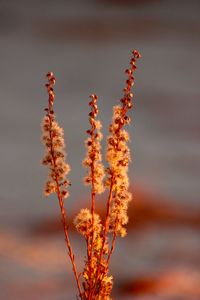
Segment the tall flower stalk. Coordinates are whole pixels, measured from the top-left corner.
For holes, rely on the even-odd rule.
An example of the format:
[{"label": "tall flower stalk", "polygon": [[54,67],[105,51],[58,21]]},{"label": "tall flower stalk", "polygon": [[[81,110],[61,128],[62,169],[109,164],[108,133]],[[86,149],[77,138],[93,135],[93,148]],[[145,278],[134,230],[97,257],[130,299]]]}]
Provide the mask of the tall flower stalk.
[{"label": "tall flower stalk", "polygon": [[69,237],[67,221],[67,216],[66,211],[64,205],[64,198],[67,198],[69,194],[67,187],[71,184],[70,183],[66,175],[70,172],[70,167],[65,161],[66,154],[65,151],[64,136],[64,132],[57,122],[55,116],[53,108],[55,96],[53,87],[55,84],[55,78],[52,72],[48,72],[47,75],[48,82],[46,86],[48,94],[48,106],[49,107],[45,108],[46,114],[42,122],[42,139],[46,149],[45,157],[42,161],[43,165],[47,165],[49,168],[49,174],[48,179],[45,185],[44,195],[48,196],[53,193],[56,193],[59,203],[64,233],[65,237],[66,245],[70,259],[72,264],[72,268],[75,278],[77,286],[79,292],[79,296],[82,300],[82,294],[77,269],[76,267],[74,254],[72,248]]},{"label": "tall flower stalk", "polygon": [[124,71],[128,76],[124,90],[123,89],[124,94],[120,101],[121,105],[114,106],[113,111],[113,119],[109,129],[110,133],[107,142],[107,156],[106,156],[109,167],[108,168],[108,178],[106,184],[113,188],[113,194],[109,217],[109,230],[113,235],[111,246],[107,260],[108,265],[111,256],[114,250],[117,235],[123,237],[127,235],[126,227],[128,220],[127,210],[129,202],[132,200],[132,194],[128,191],[129,185],[128,169],[131,159],[130,150],[128,146],[129,138],[129,134],[124,128],[128,123],[129,125],[131,120],[127,113],[133,106],[133,94],[131,90],[135,82],[134,72],[137,68],[136,63],[141,56],[137,50],[133,50],[130,62],[130,67]]},{"label": "tall flower stalk", "polygon": [[[42,128],[43,132],[42,139],[46,149],[45,156],[43,160],[43,164],[49,166],[49,173],[44,192],[46,196],[56,192],[60,207],[62,221],[68,253],[70,259],[78,290],[78,294],[77,299],[86,300],[112,300],[111,295],[113,284],[113,278],[109,273],[109,263],[114,250],[117,236],[123,237],[127,234],[126,227],[128,220],[127,209],[132,196],[128,190],[129,186],[128,167],[131,160],[130,151],[128,145],[129,139],[129,135],[125,128],[126,124],[130,124],[130,118],[127,113],[133,106],[132,100],[134,95],[131,91],[135,81],[134,74],[136,67],[136,62],[141,56],[138,51],[134,50],[131,57],[130,66],[125,72],[128,76],[121,100],[119,105],[114,106],[112,122],[109,128],[109,135],[107,139],[106,158],[108,165],[105,170],[102,162],[101,145],[102,135],[101,130],[102,126],[98,118],[98,97],[94,94],[91,95],[89,105],[90,109],[89,116],[89,121],[90,127],[87,131],[88,136],[85,143],[86,149],[86,156],[83,162],[83,166],[87,169],[87,173],[84,179],[85,184],[90,186],[90,192],[91,204],[90,208],[82,208],[74,219],[74,224],[77,231],[82,235],[86,242],[86,250],[87,254],[85,258],[83,271],[78,274],[74,255],[69,237],[66,211],[64,207],[64,198],[67,198],[69,194],[68,189],[70,183],[67,176],[70,170],[69,166],[65,161],[66,158],[63,129],[59,127],[54,114],[53,107],[55,97],[54,92],[55,77],[51,72],[47,74],[48,83],[46,85],[48,96],[48,107],[45,109],[46,113],[42,123]],[[108,192],[106,204],[106,214],[104,220],[96,212],[96,195],[103,193],[106,188]]]},{"label": "tall flower stalk", "polygon": [[[118,233],[123,238],[126,234],[126,230],[125,226],[128,222],[127,210],[128,204],[131,200],[131,193],[127,191],[129,186],[128,171],[128,167],[130,160],[130,151],[127,143],[129,140],[128,132],[124,128],[125,125],[130,124],[130,117],[128,117],[127,113],[133,106],[132,100],[133,96],[131,89],[134,84],[135,79],[133,75],[136,69],[136,62],[141,56],[137,50],[133,50],[130,62],[130,68],[126,69],[125,72],[128,76],[124,90],[123,89],[124,94],[120,101],[121,105],[114,106],[113,111],[113,117],[112,122],[109,128],[110,135],[108,136],[107,141],[106,159],[108,163],[107,174],[105,185],[109,191],[104,229],[103,236],[103,245],[100,253],[99,264],[101,266],[103,258],[103,248],[109,232],[113,234],[111,245],[111,248],[108,252],[106,261],[106,265],[109,266],[109,260],[114,250],[116,238]],[[99,267],[96,276],[98,282],[99,274],[103,279],[106,274],[102,274],[101,268]]]}]

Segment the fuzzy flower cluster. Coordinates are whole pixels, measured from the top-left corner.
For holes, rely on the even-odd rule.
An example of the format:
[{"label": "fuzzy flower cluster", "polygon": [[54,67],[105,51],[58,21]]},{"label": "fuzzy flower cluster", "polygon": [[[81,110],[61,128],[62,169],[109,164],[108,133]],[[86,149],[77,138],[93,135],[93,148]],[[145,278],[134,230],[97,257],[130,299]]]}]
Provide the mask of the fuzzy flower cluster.
[{"label": "fuzzy flower cluster", "polygon": [[105,275],[107,276],[103,276],[101,283],[101,289],[99,294],[96,299],[99,300],[112,300],[112,298],[110,296],[112,291],[113,285],[113,278],[112,274],[111,276]]},{"label": "fuzzy flower cluster", "polygon": [[[102,281],[100,277],[98,280],[99,284],[96,284],[97,288],[95,286],[96,280],[95,276],[97,271],[98,266],[99,256],[102,246],[102,223],[99,215],[95,213],[93,223],[92,225],[92,215],[89,209],[85,208],[80,210],[79,214],[74,218],[74,224],[78,232],[83,235],[88,243],[90,241],[92,234],[94,235],[93,240],[93,249],[92,261],[86,260],[83,274],[84,280],[83,284],[84,288],[85,299],[89,299],[91,291],[91,285],[94,286],[94,293],[93,298],[101,300],[106,299],[105,295],[109,296],[112,288],[112,276],[104,276]],[[101,270],[104,274],[108,272],[105,260],[101,266]],[[105,244],[104,249],[104,254],[108,253],[108,246],[109,245]]]},{"label": "fuzzy flower cluster", "polygon": [[62,128],[58,124],[55,118],[55,115],[53,110],[54,98],[54,91],[53,87],[55,83],[55,78],[52,72],[47,74],[48,83],[46,85],[47,90],[49,98],[48,105],[45,109],[46,113],[42,122],[42,140],[45,146],[46,152],[42,162],[42,164],[48,166],[50,171],[49,172],[48,179],[45,185],[44,192],[46,196],[48,196],[53,193],[57,193],[59,187],[59,193],[61,193],[62,198],[66,198],[68,196],[68,192],[67,188],[70,183],[66,177],[70,170],[70,166],[65,162],[66,153],[65,152],[64,136],[64,132]]},{"label": "fuzzy flower cluster", "polygon": [[131,200],[131,194],[128,190],[129,186],[128,170],[128,166],[131,159],[130,155],[130,151],[127,143],[129,140],[129,136],[127,132],[124,128],[124,126],[130,123],[130,119],[127,115],[128,110],[132,109],[132,102],[133,94],[131,93],[131,89],[134,84],[134,78],[133,74],[136,69],[136,60],[141,57],[137,50],[133,50],[133,56],[130,62],[130,68],[125,71],[128,76],[124,90],[124,95],[121,101],[121,106],[116,106],[114,107],[112,123],[109,128],[110,134],[107,141],[107,152],[106,156],[109,166],[107,170],[108,176],[106,182],[107,187],[113,186],[113,197],[111,205],[110,217],[109,224],[109,231],[121,235],[122,237],[126,235],[126,230],[125,226],[128,222],[128,218],[127,213],[128,204]]},{"label": "fuzzy flower cluster", "polygon": [[[80,210],[79,214],[75,217],[74,222],[74,224],[76,228],[79,233],[86,237],[90,236],[92,233],[92,215],[89,209],[85,208],[84,208]],[[94,218],[94,231],[95,235],[94,238],[96,238],[100,233],[102,229],[101,221],[99,215],[95,213]]]},{"label": "fuzzy flower cluster", "polygon": [[101,161],[102,160],[101,151],[101,146],[100,141],[102,140],[103,136],[101,132],[101,130],[102,126],[100,121],[96,119],[98,113],[97,98],[98,100],[97,95],[93,94],[90,96],[91,100],[89,103],[90,108],[91,106],[91,110],[89,114],[89,121],[91,126],[89,130],[87,130],[87,134],[90,136],[86,139],[85,145],[86,145],[87,152],[86,153],[86,157],[83,161],[83,166],[87,168],[88,169],[88,173],[87,175],[84,179],[85,184],[88,185],[92,185],[94,190],[92,191],[95,193],[101,194],[104,190],[103,181],[105,175],[104,168],[104,167]]}]

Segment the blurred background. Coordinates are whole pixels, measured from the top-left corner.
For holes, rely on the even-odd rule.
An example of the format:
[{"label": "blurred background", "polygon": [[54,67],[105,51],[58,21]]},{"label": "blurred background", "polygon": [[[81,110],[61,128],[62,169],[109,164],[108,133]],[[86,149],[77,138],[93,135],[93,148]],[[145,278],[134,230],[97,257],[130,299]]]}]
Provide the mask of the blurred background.
[{"label": "blurred background", "polygon": [[[85,154],[84,141],[88,124],[88,95],[94,92],[99,96],[100,113],[105,135],[111,119],[112,107],[121,97],[125,79],[124,70],[128,66],[132,48],[139,50],[143,57],[138,63],[135,87],[135,108],[131,115],[133,122],[129,128],[133,161],[130,168],[131,188],[134,198],[129,211],[130,220],[127,237],[118,241],[116,251],[111,262],[111,272],[114,276],[113,299],[128,300],[183,300],[200,300],[200,204],[199,200],[200,190],[200,117],[200,84],[199,80],[200,60],[200,1],[172,0],[72,0],[33,0],[0,0],[0,134],[1,138],[0,161],[0,300],[54,300],[75,299],[75,286],[68,258],[66,263],[65,245],[59,218],[59,208],[55,197],[46,200],[41,194],[48,170],[40,165],[44,150],[40,142],[40,125],[47,99],[44,83],[46,71],[53,71],[57,77],[55,110],[59,121],[65,132],[69,162],[72,168],[70,175],[72,186],[70,190],[71,197],[66,201],[70,222],[79,209],[88,203],[90,191],[82,185],[83,170],[81,164]],[[71,238],[74,246],[78,265],[81,269],[84,255],[83,240],[72,230]]]}]

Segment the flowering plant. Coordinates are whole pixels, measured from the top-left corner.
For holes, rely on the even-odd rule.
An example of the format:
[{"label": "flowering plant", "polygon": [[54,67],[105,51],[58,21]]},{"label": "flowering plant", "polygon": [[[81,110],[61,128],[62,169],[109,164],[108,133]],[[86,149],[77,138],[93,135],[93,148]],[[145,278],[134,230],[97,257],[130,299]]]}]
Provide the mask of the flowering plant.
[{"label": "flowering plant", "polygon": [[[134,73],[136,69],[136,62],[141,56],[137,50],[133,50],[129,67],[125,72],[128,76],[121,101],[120,99],[121,104],[114,106],[112,122],[109,128],[109,135],[107,139],[106,160],[109,165],[105,169],[102,162],[101,145],[102,135],[101,130],[102,126],[98,118],[98,97],[94,94],[91,95],[89,105],[90,106],[89,119],[90,128],[86,131],[88,136],[85,143],[86,147],[86,156],[83,161],[83,165],[87,170],[87,174],[84,180],[85,184],[91,186],[91,208],[82,208],[73,221],[78,232],[83,236],[86,241],[87,249],[87,256],[84,263],[84,269],[80,274],[77,270],[74,253],[70,242],[69,233],[67,222],[67,214],[64,205],[64,199],[69,196],[68,189],[70,182],[67,176],[70,170],[70,166],[66,162],[66,158],[64,138],[64,132],[57,122],[53,108],[55,96],[54,92],[55,78],[52,72],[47,73],[48,82],[46,85],[48,96],[48,107],[44,109],[46,113],[42,122],[42,138],[46,151],[42,164],[49,167],[49,172],[48,179],[45,185],[44,193],[47,197],[54,192],[57,196],[60,208],[62,221],[68,253],[70,259],[78,290],[77,299],[86,300],[111,300],[111,293],[113,285],[113,278],[109,273],[109,265],[111,256],[114,250],[117,236],[125,237],[126,233],[126,226],[128,222],[127,209],[132,196],[128,190],[129,186],[128,169],[129,163],[131,159],[128,145],[129,139],[129,135],[125,128],[126,125],[130,123],[130,118],[127,114],[133,105],[132,102],[133,96],[131,89],[134,84]],[[95,210],[95,201],[96,195],[105,192],[103,191],[108,190],[108,195],[106,205],[106,215],[104,221]]]}]

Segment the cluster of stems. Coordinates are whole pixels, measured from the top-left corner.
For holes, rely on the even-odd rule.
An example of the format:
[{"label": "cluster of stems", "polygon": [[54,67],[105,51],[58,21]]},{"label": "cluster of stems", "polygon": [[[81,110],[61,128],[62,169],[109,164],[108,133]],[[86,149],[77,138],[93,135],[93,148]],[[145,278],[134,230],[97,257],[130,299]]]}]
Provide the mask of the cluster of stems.
[{"label": "cluster of stems", "polygon": [[[115,248],[116,238],[118,235],[124,237],[126,234],[126,226],[128,222],[128,218],[127,213],[128,205],[131,200],[131,194],[128,190],[129,186],[128,171],[128,166],[131,159],[128,144],[129,136],[124,127],[130,123],[130,118],[127,114],[134,104],[132,103],[133,95],[131,89],[134,84],[134,73],[136,69],[136,61],[141,57],[138,51],[134,50],[131,57],[130,66],[125,72],[128,76],[121,101],[120,105],[114,106],[113,111],[113,118],[109,128],[109,135],[107,139],[106,160],[108,165],[105,169],[102,162],[101,145],[101,141],[103,137],[101,131],[102,126],[98,118],[98,97],[94,94],[91,95],[89,105],[90,106],[89,119],[90,128],[86,131],[88,136],[85,143],[86,149],[86,156],[83,161],[83,165],[87,170],[87,174],[84,179],[85,184],[90,186],[91,208],[82,208],[74,219],[74,224],[77,231],[82,235],[86,242],[86,254],[84,264],[84,270],[78,273],[74,254],[69,236],[69,232],[67,215],[63,200],[69,196],[68,189],[70,182],[67,176],[70,170],[69,166],[66,162],[66,157],[64,139],[64,132],[57,122],[53,108],[55,95],[54,92],[55,78],[52,72],[47,73],[48,82],[46,85],[48,96],[48,107],[44,109],[46,113],[42,123],[42,139],[46,149],[43,164],[49,166],[49,173],[44,192],[46,196],[55,193],[58,199],[68,255],[71,261],[73,271],[78,291],[76,298],[82,300],[112,300],[111,295],[113,284],[113,278],[109,273],[109,262]],[[95,204],[97,194],[102,194],[106,189],[108,192],[106,206],[106,214],[104,218],[96,213]]]}]

